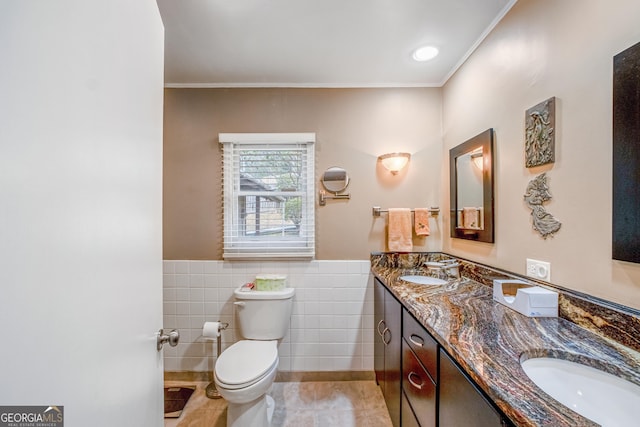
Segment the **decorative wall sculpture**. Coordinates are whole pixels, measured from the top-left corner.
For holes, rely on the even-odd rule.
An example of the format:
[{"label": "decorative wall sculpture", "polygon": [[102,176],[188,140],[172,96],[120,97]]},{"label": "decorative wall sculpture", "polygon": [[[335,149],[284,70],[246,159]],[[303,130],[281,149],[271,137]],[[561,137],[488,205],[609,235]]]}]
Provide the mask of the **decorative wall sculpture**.
[{"label": "decorative wall sculpture", "polygon": [[525,164],[527,168],[538,166],[555,162],[555,96],[540,103],[526,111],[525,153]]},{"label": "decorative wall sculpture", "polygon": [[548,236],[552,236],[560,229],[561,224],[558,220],[545,210],[543,203],[549,201],[552,197],[549,191],[546,178],[546,173],[542,173],[528,183],[524,199],[531,211],[533,229],[539,233],[545,240]]}]

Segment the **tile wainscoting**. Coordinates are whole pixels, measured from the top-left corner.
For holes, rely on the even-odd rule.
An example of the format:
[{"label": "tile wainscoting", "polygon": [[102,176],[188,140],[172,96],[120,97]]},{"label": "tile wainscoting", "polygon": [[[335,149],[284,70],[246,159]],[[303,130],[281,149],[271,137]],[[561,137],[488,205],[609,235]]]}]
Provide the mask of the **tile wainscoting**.
[{"label": "tile wainscoting", "polygon": [[280,371],[373,371],[373,285],[369,260],[339,261],[238,262],[188,261],[163,261],[163,294],[164,328],[180,330],[180,343],[175,347],[164,346],[164,369],[168,372],[204,372],[213,370],[216,342],[202,338],[202,327],[205,321],[229,322],[229,328],[222,333],[222,351],[239,339],[233,307],[233,290],[255,278],[256,274],[279,273],[288,275],[288,286],[296,289],[289,332],[279,345]]}]

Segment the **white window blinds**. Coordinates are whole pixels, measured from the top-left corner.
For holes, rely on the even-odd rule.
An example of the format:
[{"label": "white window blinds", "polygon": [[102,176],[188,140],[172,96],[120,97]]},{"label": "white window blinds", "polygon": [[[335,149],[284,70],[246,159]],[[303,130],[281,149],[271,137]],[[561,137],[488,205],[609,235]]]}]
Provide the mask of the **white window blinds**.
[{"label": "white window blinds", "polygon": [[223,170],[224,236],[223,255],[224,259],[305,258],[313,258],[315,251],[314,194],[314,133],[274,133],[229,134],[221,133],[218,138],[223,147]]}]

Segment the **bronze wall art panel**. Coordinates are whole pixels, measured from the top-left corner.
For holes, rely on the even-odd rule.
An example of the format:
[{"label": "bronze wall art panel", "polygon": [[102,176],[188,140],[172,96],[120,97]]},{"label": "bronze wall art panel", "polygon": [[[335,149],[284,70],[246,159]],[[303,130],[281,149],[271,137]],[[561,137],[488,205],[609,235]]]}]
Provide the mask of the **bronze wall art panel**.
[{"label": "bronze wall art panel", "polygon": [[533,167],[555,162],[555,97],[551,97],[526,111],[525,148],[525,164],[527,168]]}]

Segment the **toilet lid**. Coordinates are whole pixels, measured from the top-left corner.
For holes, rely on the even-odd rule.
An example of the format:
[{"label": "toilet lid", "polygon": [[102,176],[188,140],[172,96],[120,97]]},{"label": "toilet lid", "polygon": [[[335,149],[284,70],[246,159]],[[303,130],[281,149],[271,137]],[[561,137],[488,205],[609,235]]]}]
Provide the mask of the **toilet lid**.
[{"label": "toilet lid", "polygon": [[243,340],[234,344],[223,352],[218,359],[215,365],[215,375],[220,382],[230,385],[239,385],[251,383],[265,375],[269,371],[278,363],[277,341],[261,341]]}]

